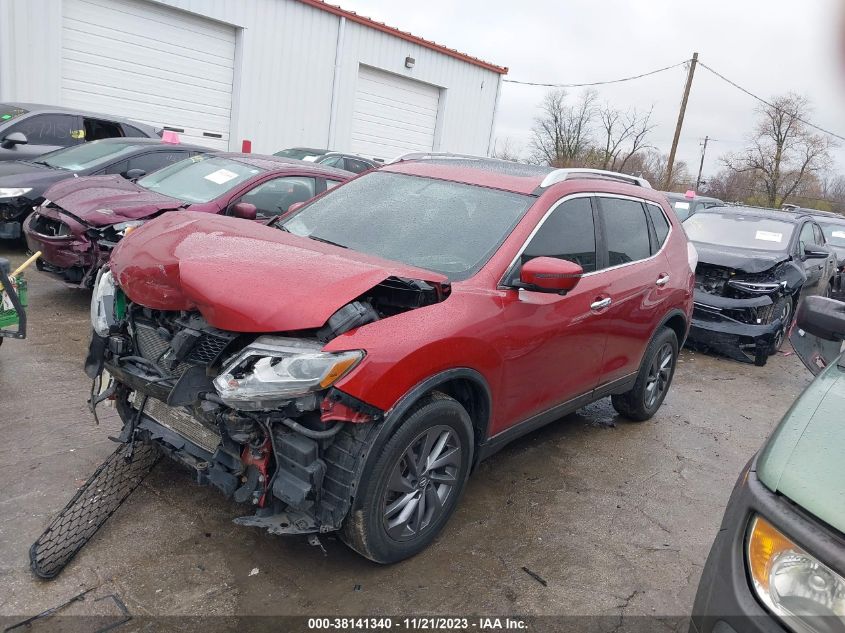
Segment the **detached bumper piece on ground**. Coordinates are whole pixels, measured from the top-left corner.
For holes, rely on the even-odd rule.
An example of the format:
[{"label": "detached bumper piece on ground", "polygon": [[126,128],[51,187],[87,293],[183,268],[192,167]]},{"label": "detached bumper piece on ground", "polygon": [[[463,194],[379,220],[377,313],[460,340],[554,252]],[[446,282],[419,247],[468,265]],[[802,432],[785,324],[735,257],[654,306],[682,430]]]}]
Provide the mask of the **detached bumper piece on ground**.
[{"label": "detached bumper piece on ground", "polygon": [[88,541],[146,476],[159,458],[159,454],[154,446],[140,443],[122,445],[102,464],[77,492],[71,500],[30,548],[30,563],[34,574],[45,579],[53,579]]}]

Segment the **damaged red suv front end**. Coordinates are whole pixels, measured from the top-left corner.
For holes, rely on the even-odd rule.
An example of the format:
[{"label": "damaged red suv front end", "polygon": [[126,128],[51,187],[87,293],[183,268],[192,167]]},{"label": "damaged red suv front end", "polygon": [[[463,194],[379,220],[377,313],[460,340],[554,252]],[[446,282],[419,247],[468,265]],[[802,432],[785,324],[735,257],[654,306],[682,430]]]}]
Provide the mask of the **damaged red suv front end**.
[{"label": "damaged red suv front end", "polygon": [[[113,400],[124,423],[120,442],[150,444],[189,468],[196,478],[255,510],[235,522],[283,534],[316,534],[335,531],[357,552],[385,564],[417,553],[433,541],[453,512],[473,466],[512,439],[600,397],[611,396],[618,411],[636,420],[654,416],[667,392],[691,315],[694,263],[683,232],[661,196],[641,181],[618,174],[543,169],[484,159],[435,159],[407,160],[353,180],[267,226],[200,213],[167,214],[135,230],[114,251],[110,265],[97,279],[92,300],[93,338],[85,369],[99,385],[92,403]],[[624,231],[608,226],[611,217]]]}]

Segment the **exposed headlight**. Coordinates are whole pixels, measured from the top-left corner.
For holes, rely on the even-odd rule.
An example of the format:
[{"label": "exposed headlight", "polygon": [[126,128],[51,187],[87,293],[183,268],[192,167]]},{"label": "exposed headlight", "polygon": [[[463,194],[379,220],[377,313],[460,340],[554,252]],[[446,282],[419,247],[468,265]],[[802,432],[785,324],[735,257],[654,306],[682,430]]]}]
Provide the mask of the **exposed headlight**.
[{"label": "exposed headlight", "polygon": [[822,631],[842,630],[845,625],[845,579],[802,549],[760,516],[756,516],[751,521],[747,541],[746,559],[755,593],[771,612],[780,617],[792,629],[798,633],[818,633]]},{"label": "exposed headlight", "polygon": [[786,287],[786,282],[760,282],[732,279],[727,281],[728,285],[750,293],[769,294],[776,291],[782,287]]},{"label": "exposed headlight", "polygon": [[115,231],[120,237],[124,236],[136,228],[140,226],[145,223],[145,220],[136,220],[132,221],[128,221],[116,224],[111,226],[111,229]]},{"label": "exposed headlight", "polygon": [[13,198],[18,197],[24,195],[32,190],[32,188],[0,188],[0,198]]},{"label": "exposed headlight", "polygon": [[268,404],[297,397],[329,387],[356,366],[365,355],[359,350],[333,353],[321,351],[321,344],[303,340],[280,337],[262,336],[236,356],[214,381],[215,388],[223,401],[235,408],[247,409],[266,408]]},{"label": "exposed headlight", "polygon": [[98,335],[104,337],[108,335],[110,326],[116,324],[115,305],[116,286],[111,271],[106,267],[102,267],[99,272],[95,281],[90,307],[91,323],[94,330]]}]

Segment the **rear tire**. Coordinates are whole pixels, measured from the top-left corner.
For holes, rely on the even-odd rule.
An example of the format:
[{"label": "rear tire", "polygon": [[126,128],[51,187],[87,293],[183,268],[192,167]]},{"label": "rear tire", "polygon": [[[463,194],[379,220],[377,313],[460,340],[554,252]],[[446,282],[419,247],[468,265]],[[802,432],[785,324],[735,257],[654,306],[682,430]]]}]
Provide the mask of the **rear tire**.
[{"label": "rear tire", "polygon": [[662,403],[671,384],[677,362],[679,348],[676,333],[665,325],[654,336],[646,349],[638,375],[632,389],[625,393],[611,395],[611,401],[614,408],[620,415],[634,421],[646,421],[654,415]]},{"label": "rear tire", "polygon": [[378,563],[389,564],[411,557],[426,548],[438,535],[454,511],[467,482],[473,455],[473,434],[471,420],[465,409],[454,399],[442,393],[434,392],[414,406],[404,418],[393,435],[373,458],[377,460],[361,482],[350,512],[344,522],[340,535],[343,541],[358,553]]}]

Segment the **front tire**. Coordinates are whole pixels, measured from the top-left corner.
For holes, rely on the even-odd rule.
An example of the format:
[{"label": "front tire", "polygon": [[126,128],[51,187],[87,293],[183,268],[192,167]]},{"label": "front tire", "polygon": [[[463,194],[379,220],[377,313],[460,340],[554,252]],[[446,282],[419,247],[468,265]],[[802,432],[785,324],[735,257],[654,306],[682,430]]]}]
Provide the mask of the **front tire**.
[{"label": "front tire", "polygon": [[638,376],[632,389],[624,393],[611,395],[612,405],[619,414],[633,421],[644,421],[650,419],[660,407],[671,384],[677,362],[679,348],[677,337],[674,331],[664,326],[658,331],[649,344],[644,355]]},{"label": "front tire", "polygon": [[375,457],[374,466],[366,472],[340,534],[345,543],[359,553],[373,561],[384,564],[394,563],[419,553],[435,539],[454,511],[466,484],[472,462],[473,434],[471,421],[466,411],[455,399],[435,391],[412,408]]},{"label": "front tire", "polygon": [[793,311],[793,302],[791,297],[786,296],[779,298],[774,307],[772,313],[772,319],[781,318],[781,328],[776,334],[769,351],[769,356],[774,355],[781,349],[783,344],[786,339],[792,321]]}]

